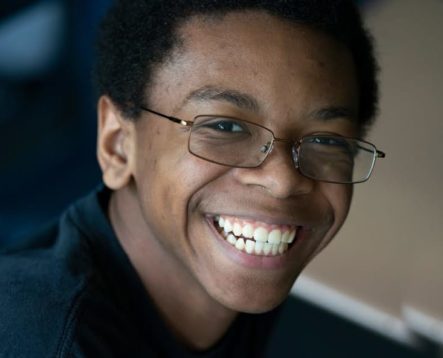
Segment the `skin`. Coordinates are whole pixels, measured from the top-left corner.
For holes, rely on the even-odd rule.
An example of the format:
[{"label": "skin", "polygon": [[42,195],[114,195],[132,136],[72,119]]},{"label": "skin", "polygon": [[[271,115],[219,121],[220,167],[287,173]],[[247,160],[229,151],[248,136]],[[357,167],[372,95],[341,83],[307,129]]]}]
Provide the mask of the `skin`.
[{"label": "skin", "polygon": [[[207,349],[222,337],[239,312],[259,313],[271,310],[284,300],[298,275],[313,257],[330,242],[346,219],[352,196],[352,186],[318,182],[304,177],[294,168],[288,145],[279,143],[259,168],[231,168],[207,162],[192,155],[187,151],[188,129],[145,112],[137,121],[126,120],[108,97],[103,96],[98,103],[99,116],[98,156],[106,185],[114,190],[110,201],[109,216],[118,238],[163,317],[178,338],[193,349]],[[329,132],[353,137],[359,132],[353,123],[352,113],[358,113],[357,87],[352,59],[347,49],[326,35],[301,25],[295,25],[262,12],[231,12],[220,18],[193,17],[178,30],[183,41],[169,59],[157,69],[146,102],[154,110],[190,121],[198,114],[223,114],[259,123],[271,129],[277,137],[297,139],[304,135],[316,132]],[[285,255],[292,255],[280,265],[249,267],[233,257],[231,249],[221,240],[208,219],[217,213],[272,223],[303,225],[304,236]],[[255,102],[256,108],[239,104],[225,98],[189,98],[192,92],[208,86],[240,92]],[[340,115],[329,108],[345,108],[347,114]]]}]

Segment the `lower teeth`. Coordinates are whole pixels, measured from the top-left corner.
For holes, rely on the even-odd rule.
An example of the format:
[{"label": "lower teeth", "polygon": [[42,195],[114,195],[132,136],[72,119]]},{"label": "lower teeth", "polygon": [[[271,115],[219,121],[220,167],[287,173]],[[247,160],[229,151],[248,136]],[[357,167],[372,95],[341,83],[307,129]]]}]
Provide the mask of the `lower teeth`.
[{"label": "lower teeth", "polygon": [[259,242],[241,237],[236,237],[231,233],[227,233],[222,230],[222,235],[224,236],[226,241],[240,251],[247,252],[245,253],[266,256],[274,256],[285,253],[288,249],[289,244],[285,243],[274,244]]}]

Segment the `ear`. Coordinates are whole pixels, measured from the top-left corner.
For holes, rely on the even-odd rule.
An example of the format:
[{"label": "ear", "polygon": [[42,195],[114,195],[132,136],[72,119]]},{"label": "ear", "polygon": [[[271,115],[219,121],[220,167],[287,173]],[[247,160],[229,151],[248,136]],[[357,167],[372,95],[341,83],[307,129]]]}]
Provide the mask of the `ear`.
[{"label": "ear", "polygon": [[126,186],[129,182],[132,176],[132,154],[134,126],[132,122],[124,118],[117,107],[108,96],[101,96],[98,102],[98,128],[97,151],[98,161],[102,171],[103,182],[110,188],[115,190]]}]

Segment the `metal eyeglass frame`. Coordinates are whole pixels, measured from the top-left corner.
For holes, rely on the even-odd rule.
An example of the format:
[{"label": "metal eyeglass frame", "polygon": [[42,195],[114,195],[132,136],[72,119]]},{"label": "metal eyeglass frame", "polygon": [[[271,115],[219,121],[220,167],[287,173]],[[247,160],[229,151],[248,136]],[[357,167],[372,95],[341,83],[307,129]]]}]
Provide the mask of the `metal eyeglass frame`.
[{"label": "metal eyeglass frame", "polygon": [[[367,175],[364,179],[357,181],[343,182],[331,181],[320,179],[307,175],[301,170],[298,171],[304,176],[314,180],[325,182],[341,184],[354,184],[367,181],[371,175],[377,158],[385,158],[387,154],[377,149],[375,145],[359,138],[344,137],[344,136],[322,134],[314,135],[309,135],[302,137],[296,141],[290,139],[276,138],[272,130],[259,124],[250,122],[246,120],[241,119],[241,121],[260,127],[271,133],[273,138],[272,142],[266,143],[261,150],[264,154],[266,154],[261,162],[254,166],[245,166],[231,165],[222,163],[208,159],[192,152],[189,147],[189,141],[188,144],[188,149],[190,153],[202,159],[213,163],[230,167],[245,168],[252,168],[259,167],[267,158],[272,151],[275,142],[292,143],[292,155],[294,163],[296,169],[300,169],[298,161],[299,156],[298,154],[299,148],[305,138],[320,136],[325,135],[323,136],[339,137],[345,139],[357,140],[372,146],[375,150],[375,156]],[[169,120],[175,123],[191,128],[195,121],[189,121],[170,116],[142,106],[139,106],[141,110],[151,113]],[[223,115],[220,117],[240,121],[240,119]],[[200,115],[196,117],[205,116],[206,115],[204,115]],[[212,117],[217,115],[207,115]],[[367,150],[366,148],[362,148],[360,149]]]}]

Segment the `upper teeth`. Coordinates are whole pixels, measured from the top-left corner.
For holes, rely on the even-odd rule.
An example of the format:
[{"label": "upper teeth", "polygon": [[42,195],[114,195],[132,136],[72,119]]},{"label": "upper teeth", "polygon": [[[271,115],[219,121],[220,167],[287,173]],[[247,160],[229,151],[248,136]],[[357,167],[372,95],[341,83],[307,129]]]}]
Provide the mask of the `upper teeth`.
[{"label": "upper teeth", "polygon": [[237,238],[242,237],[248,239],[253,239],[257,242],[267,243],[271,244],[288,243],[288,244],[292,243],[296,235],[296,229],[289,227],[279,227],[265,228],[262,224],[256,223],[254,224],[246,222],[242,222],[234,219],[220,217],[216,219],[219,226],[226,234],[233,233]]}]

